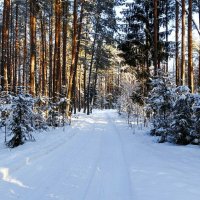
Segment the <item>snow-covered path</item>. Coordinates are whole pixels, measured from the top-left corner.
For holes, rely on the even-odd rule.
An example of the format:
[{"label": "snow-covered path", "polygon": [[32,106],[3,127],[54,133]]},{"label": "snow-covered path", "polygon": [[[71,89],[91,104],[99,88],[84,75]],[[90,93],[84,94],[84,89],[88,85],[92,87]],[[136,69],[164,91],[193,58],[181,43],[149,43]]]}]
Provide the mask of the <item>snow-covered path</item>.
[{"label": "snow-covered path", "polygon": [[144,131],[138,130],[136,134],[132,134],[133,130],[128,128],[124,120],[119,117],[115,111],[96,111],[93,115],[89,116],[81,115],[74,119],[72,127],[66,127],[65,130],[61,129],[54,130],[49,133],[41,133],[36,136],[38,142],[32,143],[28,143],[22,146],[12,150],[6,149],[1,146],[0,153],[0,200],[7,200],[16,199],[25,200],[49,200],[53,199],[64,200],[159,200],[199,200],[200,192],[200,149],[194,146],[184,147],[179,147],[167,144],[158,144],[152,141],[152,138],[144,134]]}]

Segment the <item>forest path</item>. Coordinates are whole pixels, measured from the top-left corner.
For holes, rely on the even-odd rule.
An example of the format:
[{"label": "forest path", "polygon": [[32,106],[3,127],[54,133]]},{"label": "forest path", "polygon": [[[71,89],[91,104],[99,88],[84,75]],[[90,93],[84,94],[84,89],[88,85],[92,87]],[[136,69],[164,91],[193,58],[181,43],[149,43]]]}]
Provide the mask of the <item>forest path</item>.
[{"label": "forest path", "polygon": [[6,188],[3,194],[3,200],[16,199],[25,200],[29,199],[40,200],[54,199],[71,200],[129,200],[133,199],[130,184],[130,179],[120,134],[116,123],[117,116],[116,111],[104,111],[95,113],[91,116],[81,116],[74,120],[73,124],[69,131],[67,126],[61,135],[55,135],[49,139],[47,135],[46,141],[38,147],[32,148],[19,147],[20,152],[12,152],[16,155],[11,158],[4,156],[4,165],[0,167],[0,192],[2,181]]},{"label": "forest path", "polygon": [[90,117],[80,113],[74,118],[71,126],[52,130],[47,133],[35,133],[36,142],[26,144],[11,150],[3,146],[3,133],[0,132],[0,200],[11,200],[15,199],[24,200],[152,200],[180,200],[199,200],[200,192],[200,152],[199,147],[190,145],[188,146],[177,146],[170,144],[158,144],[153,137],[150,137],[145,133],[149,130],[134,127],[134,129],[129,128],[125,120],[119,116],[115,110],[107,110],[103,111],[95,111]]}]

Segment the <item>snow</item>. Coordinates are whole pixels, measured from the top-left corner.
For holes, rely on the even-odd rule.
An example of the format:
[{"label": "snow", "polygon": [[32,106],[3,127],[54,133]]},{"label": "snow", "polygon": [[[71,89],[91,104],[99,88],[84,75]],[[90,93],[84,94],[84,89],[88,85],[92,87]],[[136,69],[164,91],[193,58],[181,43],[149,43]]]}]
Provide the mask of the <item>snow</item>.
[{"label": "snow", "polygon": [[[136,128],[132,129],[127,126],[126,120],[119,116],[115,110],[96,111],[90,117],[80,114],[72,120],[72,126],[68,126],[64,128],[57,128],[45,133],[35,133],[36,142],[29,142],[17,148],[11,149],[6,148],[1,144],[0,149],[0,200],[7,200],[15,199],[26,200],[50,200],[54,199],[59,200],[162,200],[199,200],[200,192],[200,151],[199,146],[178,146],[170,144],[158,144],[153,137],[146,135],[147,129]],[[3,143],[3,133],[1,133],[0,139]]]}]

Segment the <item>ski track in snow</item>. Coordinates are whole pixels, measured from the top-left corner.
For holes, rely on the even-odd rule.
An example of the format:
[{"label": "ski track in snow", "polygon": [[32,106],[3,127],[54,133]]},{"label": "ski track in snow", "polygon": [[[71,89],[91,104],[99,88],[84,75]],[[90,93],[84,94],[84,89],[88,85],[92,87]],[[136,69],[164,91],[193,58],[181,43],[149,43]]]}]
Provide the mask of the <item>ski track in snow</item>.
[{"label": "ski track in snow", "polygon": [[174,145],[166,144],[158,144],[150,137],[143,133],[148,130],[137,130],[136,134],[132,134],[133,130],[128,128],[124,119],[120,118],[115,111],[96,111],[90,116],[79,114],[78,118],[73,119],[72,126],[53,130],[48,133],[35,133],[37,141],[33,143],[29,143],[12,150],[0,148],[0,200],[7,200],[17,199],[22,200],[127,200],[199,200],[200,192],[200,151],[199,147],[190,146],[186,147],[178,147]]}]

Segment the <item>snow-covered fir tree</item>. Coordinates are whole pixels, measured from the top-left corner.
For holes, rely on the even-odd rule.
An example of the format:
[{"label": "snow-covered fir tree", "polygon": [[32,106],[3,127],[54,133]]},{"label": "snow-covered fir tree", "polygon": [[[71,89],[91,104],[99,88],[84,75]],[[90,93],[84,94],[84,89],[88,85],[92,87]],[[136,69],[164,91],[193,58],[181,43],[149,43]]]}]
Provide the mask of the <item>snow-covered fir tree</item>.
[{"label": "snow-covered fir tree", "polygon": [[9,119],[8,119],[7,123],[8,129],[9,127],[11,139],[7,142],[7,145],[12,148],[21,145],[26,141],[29,140],[34,141],[34,138],[31,133],[34,129],[34,115],[33,108],[34,102],[33,98],[29,94],[25,94],[21,91],[17,96],[13,96],[12,99],[12,103],[11,108],[12,108]]},{"label": "snow-covered fir tree", "polygon": [[160,136],[159,142],[163,142],[167,140],[167,135],[169,134],[170,130],[171,119],[172,119],[171,113],[173,109],[173,104],[175,97],[174,89],[169,77],[163,74],[162,76],[155,77],[152,81],[152,86],[153,88],[151,92],[149,93],[149,97],[147,101],[147,111],[151,110],[151,111],[153,115],[152,121],[153,125],[153,129],[151,130],[151,134],[153,135]]},{"label": "snow-covered fir tree", "polygon": [[193,113],[193,129],[191,135],[192,139],[192,143],[195,144],[200,144],[200,95],[198,94],[194,94],[194,98]]},{"label": "snow-covered fir tree", "polygon": [[173,111],[172,116],[173,116],[173,120],[171,124],[171,141],[177,144],[183,144],[183,145],[191,143],[192,139],[193,119],[192,121],[193,113],[193,109],[192,109],[194,102],[194,98],[189,89],[187,86],[179,86],[176,90],[176,91],[178,95],[173,107]]}]

